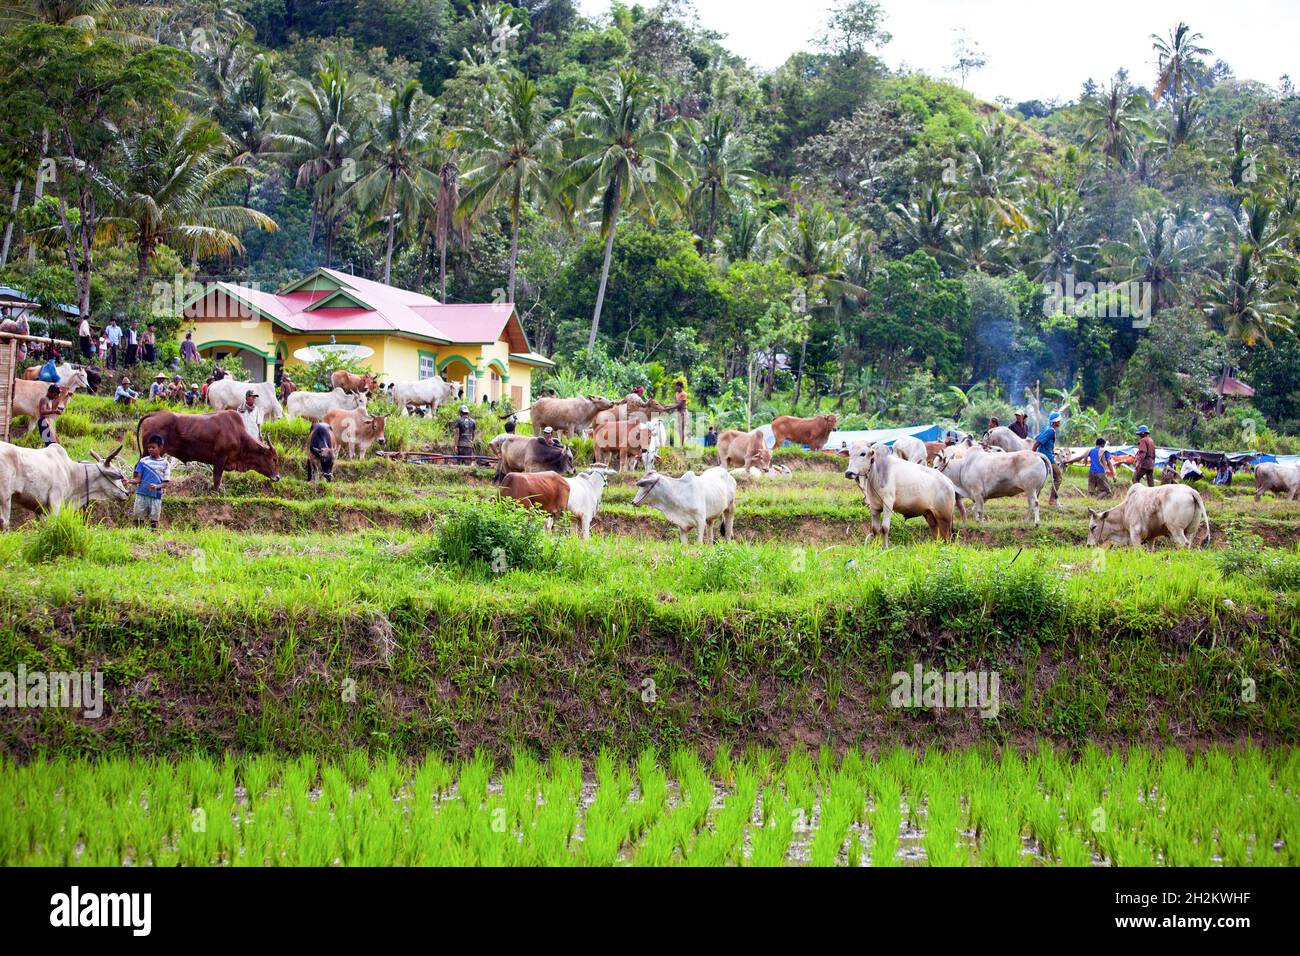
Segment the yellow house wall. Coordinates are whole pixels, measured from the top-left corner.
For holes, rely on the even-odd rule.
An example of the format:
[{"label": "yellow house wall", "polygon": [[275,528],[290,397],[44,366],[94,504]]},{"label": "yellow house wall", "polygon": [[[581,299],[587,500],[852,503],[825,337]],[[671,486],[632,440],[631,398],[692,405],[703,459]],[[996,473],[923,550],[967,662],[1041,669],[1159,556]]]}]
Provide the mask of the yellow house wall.
[{"label": "yellow house wall", "polygon": [[[441,345],[393,336],[376,335],[336,336],[337,343],[364,345],[374,349],[374,355],[365,362],[389,382],[418,381],[420,352],[435,354],[439,366],[454,356],[462,357],[474,366],[478,401],[488,392],[491,372],[500,370],[491,361],[496,360],[509,371],[501,385],[501,397],[511,397],[513,388],[522,388],[522,399],[516,402],[518,408],[527,408],[531,403],[532,367],[510,360],[508,343]],[[235,344],[266,354],[271,362],[277,362],[277,344],[282,343],[288,355],[285,365],[292,378],[293,369],[306,366],[292,355],[298,349],[328,341],[328,334],[286,334],[265,320],[254,323],[242,320],[210,320],[204,319],[185,325],[179,334],[181,338],[188,329],[194,331],[194,339],[200,350],[207,351],[214,343]],[[440,370],[445,380],[464,385],[470,370],[458,361]]]}]

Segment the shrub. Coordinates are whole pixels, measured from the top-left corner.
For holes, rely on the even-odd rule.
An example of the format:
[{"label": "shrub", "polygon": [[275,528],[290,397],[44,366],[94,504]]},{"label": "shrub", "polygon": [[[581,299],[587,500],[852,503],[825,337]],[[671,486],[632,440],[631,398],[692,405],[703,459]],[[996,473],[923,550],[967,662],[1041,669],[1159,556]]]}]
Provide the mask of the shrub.
[{"label": "shrub", "polygon": [[543,514],[526,508],[509,499],[470,500],[453,501],[440,521],[432,551],[426,557],[448,564],[484,572],[501,573],[512,570],[534,570],[555,565],[555,547],[547,540]]},{"label": "shrub", "polygon": [[30,563],[41,563],[63,558],[75,558],[84,557],[89,553],[92,539],[92,533],[82,513],[74,508],[65,508],[39,519],[30,538],[24,548],[24,556]]}]

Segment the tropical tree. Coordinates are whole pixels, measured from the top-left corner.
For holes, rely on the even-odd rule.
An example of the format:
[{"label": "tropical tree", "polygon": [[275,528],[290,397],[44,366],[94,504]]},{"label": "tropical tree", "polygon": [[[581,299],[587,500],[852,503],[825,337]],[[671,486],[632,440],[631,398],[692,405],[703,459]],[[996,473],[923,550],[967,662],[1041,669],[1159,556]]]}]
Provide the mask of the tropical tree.
[{"label": "tropical tree", "polygon": [[1274,286],[1252,256],[1239,252],[1226,272],[1211,282],[1206,313],[1229,337],[1250,346],[1260,342],[1271,344],[1271,334],[1292,329],[1287,298],[1282,288]]},{"label": "tropical tree", "polygon": [[1086,99],[1080,104],[1083,119],[1082,130],[1089,144],[1105,157],[1107,164],[1122,168],[1134,159],[1140,136],[1152,134],[1146,118],[1146,102],[1142,94],[1135,92],[1123,76],[1117,75],[1101,94]]},{"label": "tropical tree", "polygon": [[98,183],[111,198],[116,226],[125,227],[133,237],[138,259],[137,281],[143,286],[151,258],[162,243],[194,258],[213,257],[227,259],[244,251],[239,232],[252,227],[274,232],[278,227],[271,218],[246,206],[222,202],[223,194],[252,175],[248,168],[229,162],[229,143],[216,122],[187,114],[163,120],[159,125],[141,128],[121,140],[122,162],[113,172],[101,171]]},{"label": "tropical tree", "polygon": [[1198,276],[1203,256],[1202,233],[1195,222],[1182,221],[1175,211],[1163,210],[1134,218],[1132,235],[1126,240],[1112,245],[1108,250],[1114,263],[1108,270],[1110,275],[1120,282],[1143,282],[1150,291],[1151,311],[1153,315],[1183,299],[1188,293],[1187,284]]},{"label": "tropical tree", "polygon": [[336,169],[322,177],[321,184],[325,189],[343,188],[340,202],[368,213],[374,221],[385,222],[384,284],[390,284],[395,237],[399,220],[411,225],[417,221],[424,198],[437,193],[438,181],[425,163],[426,155],[435,134],[436,113],[433,101],[421,93],[418,81],[410,80],[404,87],[394,90],[381,111],[372,136],[363,144],[352,184],[344,187],[334,181],[344,179],[345,168]]},{"label": "tropical tree", "polygon": [[758,173],[748,167],[748,158],[734,130],[732,121],[719,112],[708,116],[699,135],[691,137],[686,156],[692,175],[693,184],[691,189],[692,207],[704,221],[703,240],[705,250],[712,248],[719,214],[731,210],[737,201],[749,196]]},{"label": "tropical tree", "polygon": [[499,108],[489,116],[484,130],[459,130],[461,146],[469,151],[465,175],[466,191],[460,202],[461,216],[469,218],[485,209],[505,204],[510,209],[511,235],[507,287],[508,301],[515,302],[521,207],[529,201],[553,206],[557,192],[554,188],[554,170],[562,148],[563,121],[553,116],[551,107],[528,77],[513,72],[504,78]]},{"label": "tropical tree", "polygon": [[[300,78],[293,81],[286,97],[289,111],[275,114],[275,154],[294,171],[297,187],[314,187],[310,239],[314,243],[318,221],[325,220],[326,262],[331,262],[337,199],[341,185],[346,185],[354,172],[358,152],[365,141],[366,117],[375,107],[375,99],[366,83],[353,81],[337,56],[326,56],[320,62],[314,82]],[[329,173],[346,168],[345,174],[327,179]]]},{"label": "tropical tree", "polygon": [[1036,271],[1035,277],[1038,282],[1065,284],[1067,275],[1072,274],[1088,252],[1097,249],[1095,244],[1081,243],[1078,238],[1083,228],[1083,215],[1081,203],[1077,195],[1064,190],[1056,190],[1045,184],[1040,184],[1036,190],[1030,206],[1031,230],[1027,244],[1034,257],[1030,262]]},{"label": "tropical tree", "polygon": [[1026,180],[1023,156],[1007,121],[991,121],[983,124],[974,135],[965,137],[963,141],[964,154],[956,192],[965,198],[978,202],[1006,228],[1016,230],[1027,228],[1028,222],[1021,208],[1021,195]]},{"label": "tropical tree", "polygon": [[670,122],[662,121],[655,101],[656,87],[651,79],[627,67],[601,85],[579,87],[574,93],[574,134],[564,149],[570,160],[565,176],[574,188],[574,209],[598,208],[601,237],[606,241],[602,269],[588,340],[588,350],[595,346],[606,289],[615,233],[620,215],[625,206],[639,209],[653,223],[656,203],[664,202],[677,206],[685,200],[686,188]]},{"label": "tropical tree", "polygon": [[1187,24],[1179,22],[1166,38],[1152,33],[1153,48],[1157,55],[1157,76],[1151,99],[1157,104],[1166,96],[1170,104],[1171,117],[1176,119],[1181,101],[1192,94],[1205,73],[1203,57],[1210,55],[1211,51],[1197,42],[1203,39],[1202,34],[1193,32]]},{"label": "tropical tree", "polygon": [[914,249],[924,251],[941,264],[949,264],[956,261],[952,249],[954,224],[949,193],[938,182],[923,188],[906,203],[896,205],[892,219],[894,226],[909,242]]}]

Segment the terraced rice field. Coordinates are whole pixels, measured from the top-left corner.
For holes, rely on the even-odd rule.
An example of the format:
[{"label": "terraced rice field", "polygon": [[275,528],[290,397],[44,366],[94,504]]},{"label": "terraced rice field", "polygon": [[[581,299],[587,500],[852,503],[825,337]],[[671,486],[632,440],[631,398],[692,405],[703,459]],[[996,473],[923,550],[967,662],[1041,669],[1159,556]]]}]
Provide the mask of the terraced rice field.
[{"label": "terraced rice field", "polygon": [[[616,477],[587,543],[561,527],[535,566],[494,570],[447,561],[437,531],[450,513],[495,494],[487,470],[344,460],[332,486],[304,482],[297,421],[273,425],[285,462],[282,482],[237,474],[214,496],[201,468],[177,475],[160,533],[132,527],[121,507],[97,506],[89,529],[32,521],[0,539],[0,670],[94,671],[104,675],[105,715],[89,721],[66,709],[0,710],[0,863],[208,864],[525,863],[564,864],[1296,864],[1300,725],[1298,505],[1206,488],[1214,546],[1185,552],[1088,549],[1082,474],[1069,477],[1062,506],[1028,529],[1022,500],[992,502],[987,524],[964,523],[956,545],[925,544],[923,523],[896,524],[892,549],[862,549],[865,506],[833,457],[787,454],[794,476],[740,487],[734,545],[684,548],[658,514],[631,506],[633,475]],[[1000,676],[996,713],[958,706],[899,706],[890,697],[894,676],[918,668]],[[79,396],[65,437],[74,456],[109,450],[130,424],[112,404]],[[432,422],[402,422],[391,443],[411,448],[434,440]]]},{"label": "terraced rice field", "polygon": [[249,758],[37,763],[0,769],[0,800],[22,812],[0,815],[0,865],[586,865],[900,866],[1169,865],[1294,866],[1300,863],[1300,754],[1287,747],[1274,752],[1210,750],[1189,761],[1179,749],[1106,755],[1090,748],[1075,760],[1046,748],[1026,756],[889,750],[875,757],[851,751],[843,758],[797,750],[783,761],[762,750],[737,759],[720,750],[708,767],[691,750],[662,755],[648,749],[628,764],[603,753],[589,764],[559,754],[543,762],[522,753],[502,769],[481,755],[459,762],[431,756],[416,764],[354,752],[339,760]]}]

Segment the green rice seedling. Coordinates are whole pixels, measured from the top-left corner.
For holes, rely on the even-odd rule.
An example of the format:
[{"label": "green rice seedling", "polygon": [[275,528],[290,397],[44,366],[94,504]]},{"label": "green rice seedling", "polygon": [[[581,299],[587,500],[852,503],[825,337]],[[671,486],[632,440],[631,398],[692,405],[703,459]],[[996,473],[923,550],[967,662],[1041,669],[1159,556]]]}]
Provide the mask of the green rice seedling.
[{"label": "green rice seedling", "polygon": [[811,843],[809,853],[810,863],[815,866],[830,866],[835,864],[853,823],[862,819],[865,812],[865,792],[852,768],[842,768],[830,780],[823,790],[820,812],[820,821]]},{"label": "green rice seedling", "polygon": [[769,783],[762,791],[762,825],[752,831],[752,851],[749,863],[754,866],[773,867],[785,865],[787,853],[794,833],[795,816],[790,800],[782,794],[776,783]]},{"label": "green rice seedling", "polygon": [[661,866],[683,861],[694,834],[704,825],[714,794],[714,789],[697,755],[690,751],[677,750],[670,760],[670,768],[680,787],[678,806],[665,815],[649,829],[633,860],[638,865]]},{"label": "green rice seedling", "polygon": [[713,820],[711,829],[701,832],[686,857],[686,862],[693,866],[722,866],[728,864],[738,864],[742,861],[745,833],[753,817],[758,790],[758,779],[751,768],[741,764],[734,766],[734,790],[728,797],[722,810]]},{"label": "green rice seedling", "polygon": [[23,553],[26,560],[32,564],[87,557],[91,552],[93,544],[93,535],[82,512],[76,508],[66,507],[39,518],[26,542]]}]

